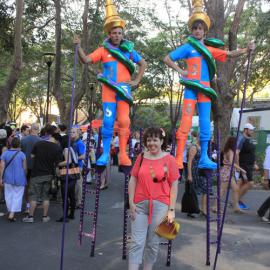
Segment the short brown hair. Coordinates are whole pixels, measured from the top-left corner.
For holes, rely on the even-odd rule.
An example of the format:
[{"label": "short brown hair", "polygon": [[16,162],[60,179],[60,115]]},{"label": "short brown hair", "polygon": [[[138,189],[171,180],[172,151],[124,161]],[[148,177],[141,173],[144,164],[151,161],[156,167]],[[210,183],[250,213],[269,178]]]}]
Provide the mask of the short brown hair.
[{"label": "short brown hair", "polygon": [[144,146],[146,146],[148,137],[149,138],[156,137],[163,140],[163,145],[162,143],[161,149],[165,151],[167,147],[167,141],[166,134],[163,129],[154,127],[150,127],[145,130],[143,136],[143,142]]},{"label": "short brown hair", "polygon": [[208,28],[206,24],[203,20],[195,20],[197,21],[193,21],[195,22],[193,23],[191,28],[192,30],[197,29],[199,25],[202,25],[205,33],[208,31]]}]

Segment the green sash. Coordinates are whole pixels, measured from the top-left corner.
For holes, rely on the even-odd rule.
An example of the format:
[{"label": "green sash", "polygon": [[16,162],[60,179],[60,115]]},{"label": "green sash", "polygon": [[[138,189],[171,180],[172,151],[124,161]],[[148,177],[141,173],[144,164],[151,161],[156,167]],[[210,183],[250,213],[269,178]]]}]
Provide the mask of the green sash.
[{"label": "green sash", "polygon": [[108,40],[105,40],[103,43],[104,48],[108,50],[112,56],[113,56],[126,67],[129,71],[131,75],[134,73],[135,69],[135,67],[132,61],[125,56],[121,51],[132,53],[132,52],[134,45],[133,43],[127,40],[122,41],[122,42],[119,47],[120,50],[117,49],[110,44]]},{"label": "green sash", "polygon": [[[187,38],[187,42],[200,53],[202,54],[206,61],[208,67],[210,80],[212,80],[216,72],[216,64],[214,59],[212,55],[208,49],[196,39],[190,36]],[[200,92],[209,97],[213,100],[216,100],[217,96],[217,94],[214,89],[205,86],[197,82],[195,82],[191,80],[187,80],[180,78],[180,83],[185,86],[191,89],[193,89]],[[205,45],[217,48],[224,46],[224,43],[220,40],[213,38],[203,40]]]}]

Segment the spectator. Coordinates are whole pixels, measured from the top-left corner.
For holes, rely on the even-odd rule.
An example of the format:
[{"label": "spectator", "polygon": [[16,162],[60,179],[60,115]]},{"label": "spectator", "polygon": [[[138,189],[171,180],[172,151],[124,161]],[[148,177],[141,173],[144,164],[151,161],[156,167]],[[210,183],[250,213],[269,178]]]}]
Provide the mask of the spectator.
[{"label": "spectator", "polygon": [[166,139],[164,130],[157,128],[149,128],[144,132],[143,141],[147,151],[139,155],[132,170],[129,185],[129,202],[132,219],[131,224],[131,235],[132,241],[129,256],[129,270],[138,270],[144,253],[144,269],[151,270],[157,258],[160,239],[155,233],[155,229],[161,222],[166,214],[169,222],[173,222],[175,215],[175,205],[177,197],[179,173],[176,164],[175,158],[169,154],[165,152],[166,148]]},{"label": "spectator", "polygon": [[190,147],[188,154],[188,174],[187,181],[188,181],[193,184],[193,186],[197,192],[198,194],[202,194],[201,209],[201,215],[205,217],[207,216],[206,204],[207,196],[207,178],[199,173],[198,163],[199,163],[201,152],[200,142],[198,136],[196,141],[196,139],[197,133],[195,137],[193,134],[193,142],[191,146]]},{"label": "spectator", "polygon": [[29,135],[30,129],[30,127],[26,125],[22,125],[21,130],[20,128],[20,133],[18,134],[18,138],[21,140],[25,137]]},{"label": "spectator", "polygon": [[[0,131],[0,156],[1,156],[3,152],[7,149],[7,133],[5,129],[3,128],[1,128]],[[1,184],[0,186],[0,203],[3,204],[5,203],[5,201],[3,197],[4,197],[3,194],[3,189]],[[2,216],[5,214],[1,212],[0,211],[0,216]]]},{"label": "spectator", "polygon": [[22,207],[22,202],[24,191],[24,187],[26,184],[26,157],[24,153],[20,151],[20,138],[13,138],[11,142],[11,148],[4,152],[1,157],[0,174],[0,185],[4,182],[5,192],[5,198],[6,204],[8,211],[8,219],[11,223],[15,221],[15,212],[20,212]]},{"label": "spectator", "polygon": [[[85,157],[85,153],[86,149],[85,145],[81,139],[80,138],[80,132],[79,128],[75,127],[74,126],[71,130],[71,136],[72,146],[74,150],[78,157],[78,164],[82,172],[83,166],[83,161]],[[76,207],[79,208],[81,204],[82,194],[82,181],[83,181],[82,177],[76,181]]]},{"label": "spectator", "polygon": [[30,205],[29,200],[29,193],[28,195],[29,189],[30,179],[33,166],[33,161],[31,155],[32,151],[34,146],[37,142],[43,140],[38,136],[39,132],[39,124],[35,123],[31,125],[30,131],[30,135],[23,137],[21,141],[21,146],[22,150],[26,156],[27,164],[27,184],[25,188],[25,194],[26,208],[25,213],[28,214],[29,212]]},{"label": "spectator", "polygon": [[54,131],[55,130],[53,127],[47,126],[46,131],[46,136],[47,140],[43,140],[36,143],[33,148],[32,152],[32,156],[34,160],[33,165],[30,182],[29,192],[30,206],[29,215],[23,219],[23,222],[31,223],[34,222],[34,214],[37,204],[37,200],[41,198],[43,202],[43,214],[42,221],[47,223],[50,219],[48,215],[49,205],[49,192],[52,180],[55,174],[56,167],[62,158],[62,152],[61,148],[58,144]]},{"label": "spectator", "polygon": [[[267,189],[270,189],[270,146],[268,146],[266,150],[266,153],[263,166],[264,166],[264,184]],[[262,221],[265,222],[270,223],[270,195],[264,202],[258,210],[257,212]],[[268,209],[269,211],[269,216],[268,218],[265,216]]]},{"label": "spectator", "polygon": [[[76,179],[74,179],[68,178],[67,200],[67,201],[66,210],[66,222],[68,222],[70,218],[71,219],[75,219],[75,214],[74,216],[76,205],[75,193]],[[68,142],[66,142],[65,146],[63,143],[63,148],[64,148],[63,152],[64,160],[58,164],[60,168],[63,167],[67,168],[66,167],[67,161],[69,160],[69,164],[73,163],[74,165],[78,165],[78,158],[75,152],[72,147],[68,148]],[[63,214],[64,212],[64,208],[65,192],[65,186],[66,180],[65,178],[61,178],[61,189],[62,201],[63,201],[62,205],[63,209]],[[64,220],[64,213],[63,215],[63,216],[56,221],[58,222],[63,222]],[[69,159],[68,157],[68,150],[70,151],[69,155]],[[70,208],[70,214],[67,213]]]},{"label": "spectator", "polygon": [[253,171],[254,169],[258,170],[259,169],[257,165],[256,166],[255,146],[252,142],[252,136],[254,132],[255,127],[251,124],[247,123],[244,127],[243,135],[239,140],[237,147],[237,162],[242,169],[246,171],[247,175],[247,179],[243,179],[245,178],[240,172],[239,195],[239,207],[243,210],[247,210],[248,206],[247,205],[243,203],[242,198],[248,191],[253,185]]},{"label": "spectator", "polygon": [[[236,137],[229,137],[226,142],[224,148],[222,152],[220,175],[222,183],[221,186],[221,198],[222,198],[228,187],[228,185],[230,174],[233,159],[234,151],[237,141],[236,142]],[[243,212],[239,207],[238,200],[239,202],[239,188],[236,181],[234,177],[233,177],[231,183],[232,194],[233,204],[233,211],[236,213],[243,213]],[[234,164],[234,168],[240,171],[245,179],[247,179],[246,171],[244,170],[235,163]],[[216,207],[212,209],[214,212],[218,211]],[[231,174],[234,176],[234,172]]]},{"label": "spectator", "polygon": [[66,147],[64,146],[68,144],[67,126],[64,124],[59,124],[58,127],[60,131],[61,140],[60,140],[62,148],[64,149]]}]

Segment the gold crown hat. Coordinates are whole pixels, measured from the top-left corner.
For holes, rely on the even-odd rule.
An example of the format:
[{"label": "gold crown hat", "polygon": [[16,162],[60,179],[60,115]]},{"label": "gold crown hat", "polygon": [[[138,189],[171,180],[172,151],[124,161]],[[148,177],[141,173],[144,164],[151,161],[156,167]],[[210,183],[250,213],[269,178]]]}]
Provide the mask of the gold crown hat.
[{"label": "gold crown hat", "polygon": [[193,13],[190,17],[188,22],[188,26],[191,32],[192,28],[192,26],[194,22],[198,20],[202,20],[207,25],[208,31],[209,31],[211,23],[209,16],[203,11],[203,7],[202,0],[192,0],[193,12]]},{"label": "gold crown hat", "polygon": [[109,33],[111,29],[116,27],[120,27],[124,29],[126,24],[124,20],[120,17],[116,9],[115,3],[114,5],[112,1],[113,0],[106,0],[106,17],[104,25],[104,31],[108,33]]}]

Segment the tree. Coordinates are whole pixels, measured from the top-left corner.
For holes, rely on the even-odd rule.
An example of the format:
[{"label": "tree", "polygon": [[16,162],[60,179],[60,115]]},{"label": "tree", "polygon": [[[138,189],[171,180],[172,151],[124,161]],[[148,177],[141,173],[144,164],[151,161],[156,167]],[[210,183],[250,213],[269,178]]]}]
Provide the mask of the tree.
[{"label": "tree", "polygon": [[8,106],[11,96],[12,92],[15,88],[20,76],[22,64],[22,20],[24,4],[24,0],[16,0],[16,15],[14,29],[14,49],[13,60],[8,76],[5,81],[3,85],[0,86],[0,121],[3,122],[7,120],[7,114]]}]

